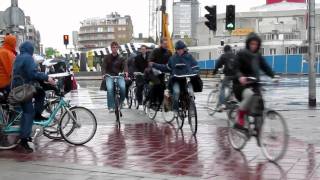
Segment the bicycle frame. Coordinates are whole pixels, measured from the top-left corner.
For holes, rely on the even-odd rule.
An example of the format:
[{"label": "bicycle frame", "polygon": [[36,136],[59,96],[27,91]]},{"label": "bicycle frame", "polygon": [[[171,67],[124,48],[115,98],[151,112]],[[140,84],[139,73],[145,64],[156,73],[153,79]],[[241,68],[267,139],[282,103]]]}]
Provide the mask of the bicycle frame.
[{"label": "bicycle frame", "polygon": [[[47,127],[52,123],[55,118],[56,115],[61,108],[64,108],[69,105],[68,104],[62,97],[60,97],[58,106],[55,108],[48,119],[44,121],[33,121],[33,125],[39,125],[37,126]],[[3,130],[4,133],[7,134],[19,133],[20,131],[20,127],[14,127],[13,124],[14,122],[19,121],[22,117],[22,112],[23,114],[22,110],[16,118],[15,116],[15,119],[4,127]],[[1,108],[2,110],[2,107]]]}]

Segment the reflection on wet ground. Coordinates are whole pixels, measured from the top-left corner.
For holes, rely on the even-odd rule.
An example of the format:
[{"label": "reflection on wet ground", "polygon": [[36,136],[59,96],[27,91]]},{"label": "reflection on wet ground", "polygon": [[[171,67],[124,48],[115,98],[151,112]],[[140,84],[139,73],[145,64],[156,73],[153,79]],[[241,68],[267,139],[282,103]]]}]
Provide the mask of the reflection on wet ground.
[{"label": "reflection on wet ground", "polygon": [[190,132],[187,127],[184,131],[177,131],[172,125],[159,123],[144,123],[140,124],[125,124],[121,130],[112,126],[100,126],[96,136],[87,146],[72,146],[62,141],[51,141],[45,138],[41,139],[37,148],[36,153],[27,155],[17,153],[13,151],[1,151],[0,158],[10,158],[20,161],[29,161],[34,160],[73,163],[86,165],[103,166],[110,166],[125,169],[147,172],[162,173],[183,176],[190,176],[213,179],[219,177],[223,179],[252,179],[256,180],[269,179],[307,179],[311,178],[316,179],[320,179],[319,164],[319,156],[316,152],[320,150],[319,146],[314,146],[295,139],[290,139],[290,147],[286,156],[279,164],[268,163],[261,154],[254,141],[250,141],[242,153],[232,149],[227,139],[227,129],[223,127],[207,126],[200,127],[197,138],[192,137]]}]

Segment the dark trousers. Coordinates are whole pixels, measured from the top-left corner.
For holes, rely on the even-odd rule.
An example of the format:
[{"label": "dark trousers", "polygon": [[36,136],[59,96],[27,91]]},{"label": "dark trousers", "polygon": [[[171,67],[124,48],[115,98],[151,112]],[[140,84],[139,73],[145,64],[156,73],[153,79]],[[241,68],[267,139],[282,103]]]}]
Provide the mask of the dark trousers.
[{"label": "dark trousers", "polygon": [[22,103],[21,106],[23,112],[20,125],[20,138],[23,139],[29,138],[31,135],[33,122],[34,116],[34,108],[32,102],[33,101],[27,101],[29,102]]}]

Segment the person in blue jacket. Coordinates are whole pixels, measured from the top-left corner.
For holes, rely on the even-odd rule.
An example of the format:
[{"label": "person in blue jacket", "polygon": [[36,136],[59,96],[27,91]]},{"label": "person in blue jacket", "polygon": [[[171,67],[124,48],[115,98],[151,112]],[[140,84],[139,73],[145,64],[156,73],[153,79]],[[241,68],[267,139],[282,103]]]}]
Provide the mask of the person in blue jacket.
[{"label": "person in blue jacket", "polygon": [[[20,45],[20,54],[16,58],[14,63],[13,78],[13,87],[16,87],[25,83],[33,83],[39,81],[45,81],[52,85],[55,85],[55,81],[47,75],[43,73],[38,71],[37,65],[33,59],[34,47],[32,43],[28,41],[25,42]],[[42,107],[41,106],[43,99],[39,98],[35,95],[35,109],[34,109],[33,105],[32,100],[22,103],[21,106],[23,112],[21,120],[20,129],[20,138],[21,140],[18,147],[21,151],[28,153],[33,152],[33,151],[28,144],[31,135],[33,122],[35,114],[35,110],[39,112]],[[22,77],[22,80],[17,77]]]},{"label": "person in blue jacket", "polygon": [[188,53],[187,48],[184,42],[180,40],[176,42],[175,47],[176,52],[169,60],[168,64],[166,65],[149,62],[149,66],[150,66],[163,72],[169,72],[171,75],[170,79],[169,88],[172,93],[173,97],[173,109],[175,113],[176,114],[177,114],[179,107],[179,100],[181,89],[181,88],[185,86],[186,82],[186,79],[178,79],[173,76],[176,75],[180,76],[185,75],[199,74],[199,69],[197,61],[194,59],[192,55]]}]

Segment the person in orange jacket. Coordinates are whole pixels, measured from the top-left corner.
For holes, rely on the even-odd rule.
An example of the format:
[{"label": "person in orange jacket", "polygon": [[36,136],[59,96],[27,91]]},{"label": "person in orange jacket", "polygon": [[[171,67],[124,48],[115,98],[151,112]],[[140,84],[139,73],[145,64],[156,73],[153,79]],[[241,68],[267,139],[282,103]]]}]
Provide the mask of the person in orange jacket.
[{"label": "person in orange jacket", "polygon": [[16,37],[13,35],[6,35],[4,39],[4,41],[2,47],[0,47],[0,90],[5,90],[9,91],[10,87],[12,71],[14,61],[17,53],[16,52]]}]

